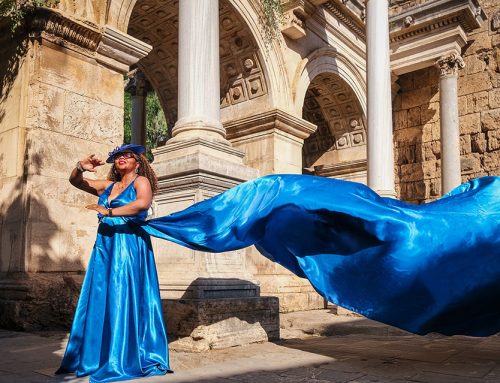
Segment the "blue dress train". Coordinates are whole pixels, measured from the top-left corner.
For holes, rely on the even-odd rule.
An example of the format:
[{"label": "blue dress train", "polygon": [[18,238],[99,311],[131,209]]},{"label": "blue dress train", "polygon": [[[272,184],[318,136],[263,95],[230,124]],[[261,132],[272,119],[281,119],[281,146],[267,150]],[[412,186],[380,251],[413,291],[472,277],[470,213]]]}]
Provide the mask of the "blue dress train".
[{"label": "blue dress train", "polygon": [[290,175],[271,175],[244,183],[213,198],[194,205],[183,211],[144,222],[130,219],[129,223],[152,235],[198,250],[217,252],[227,251],[254,245],[263,255],[285,267],[297,275],[308,279],[316,290],[329,301],[373,319],[419,334],[434,332],[450,335],[459,334],[485,337],[500,331],[500,177],[483,177],[463,184],[439,200],[423,205],[414,205],[393,199],[381,197],[363,184],[312,176]]},{"label": "blue dress train", "polygon": [[[125,217],[101,217],[97,232],[97,236],[88,266],[74,318],[69,340],[59,373],[75,372],[77,376],[90,376],[90,382],[107,382],[123,380],[139,377],[166,374],[169,370],[168,345],[162,310],[156,269],[150,236],[127,225]],[[101,195],[98,203],[106,208],[122,206],[134,200],[136,196],[133,182],[123,192],[109,203],[108,199],[113,183]],[[145,220],[147,211],[132,217],[136,220]]]}]

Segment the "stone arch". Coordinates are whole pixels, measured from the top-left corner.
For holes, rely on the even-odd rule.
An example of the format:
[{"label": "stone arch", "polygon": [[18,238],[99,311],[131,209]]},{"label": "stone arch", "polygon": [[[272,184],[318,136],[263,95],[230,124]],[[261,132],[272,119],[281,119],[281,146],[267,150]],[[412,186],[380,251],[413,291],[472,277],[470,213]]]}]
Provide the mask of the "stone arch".
[{"label": "stone arch", "polygon": [[292,90],[295,110],[298,115],[301,115],[307,90],[316,76],[325,73],[332,73],[338,76],[348,84],[356,96],[360,104],[364,114],[366,117],[366,84],[365,77],[347,57],[340,53],[334,48],[328,47],[317,49],[303,60],[297,68],[293,84]]},{"label": "stone arch", "polygon": [[316,131],[304,141],[303,152],[303,166],[306,172],[322,176],[342,178],[366,183],[366,104],[364,94],[364,83],[352,64],[346,61],[344,57],[339,55],[332,49],[323,49],[308,58],[299,69],[296,84],[296,108],[305,120],[314,123],[317,127]]},{"label": "stone arch", "polygon": [[[219,0],[229,3],[243,20],[248,28],[257,46],[260,58],[263,64],[262,68],[267,84],[267,90],[269,93],[269,108],[280,108],[289,111],[293,110],[293,105],[288,78],[284,69],[285,65],[280,46],[284,42],[278,41],[266,42],[266,38],[259,23],[261,8],[259,0]],[[134,7],[142,0],[109,0],[107,7],[106,18],[106,23],[122,31],[127,32]],[[173,0],[171,4],[177,4],[178,0]]]}]

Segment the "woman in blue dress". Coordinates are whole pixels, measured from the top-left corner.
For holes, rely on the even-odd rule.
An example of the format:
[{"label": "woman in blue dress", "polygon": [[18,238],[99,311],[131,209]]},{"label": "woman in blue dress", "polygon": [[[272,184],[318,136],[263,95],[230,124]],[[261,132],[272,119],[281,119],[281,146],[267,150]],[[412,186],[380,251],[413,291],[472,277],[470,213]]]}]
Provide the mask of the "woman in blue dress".
[{"label": "woman in blue dress", "polygon": [[99,223],[95,244],[91,255],[74,318],[69,340],[61,366],[57,373],[75,372],[77,376],[90,376],[90,382],[111,382],[146,376],[169,373],[168,347],[153,252],[149,234],[135,230],[126,223],[125,219],[144,220],[157,188],[157,179],[144,154],[144,146],[130,144],[118,147],[110,153],[106,162],[113,164],[107,180],[83,178],[84,171],[95,172],[104,162],[92,155],[78,162],[70,177],[70,181],[75,187],[99,197],[98,203],[86,207],[98,211]]}]

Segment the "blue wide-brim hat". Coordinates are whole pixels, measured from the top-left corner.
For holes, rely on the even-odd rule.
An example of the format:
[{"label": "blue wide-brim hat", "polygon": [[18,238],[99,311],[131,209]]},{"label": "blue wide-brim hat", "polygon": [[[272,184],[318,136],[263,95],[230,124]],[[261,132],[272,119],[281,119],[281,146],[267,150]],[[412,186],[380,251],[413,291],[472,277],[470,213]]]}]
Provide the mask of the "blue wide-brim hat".
[{"label": "blue wide-brim hat", "polygon": [[136,154],[141,154],[145,152],[146,151],[145,147],[141,145],[131,144],[126,144],[124,145],[118,146],[110,152],[108,154],[109,156],[106,161],[108,163],[112,163],[114,162],[114,158],[117,154],[122,153],[128,151],[134,152]]}]

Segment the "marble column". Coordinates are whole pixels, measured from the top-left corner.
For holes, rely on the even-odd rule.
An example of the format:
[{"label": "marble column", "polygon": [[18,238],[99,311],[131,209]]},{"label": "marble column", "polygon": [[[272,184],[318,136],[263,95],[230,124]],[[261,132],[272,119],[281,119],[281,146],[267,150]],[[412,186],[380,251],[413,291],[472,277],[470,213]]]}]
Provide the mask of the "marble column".
[{"label": "marble column", "polygon": [[389,51],[388,0],[366,0],[367,54],[367,118],[368,132],[367,149],[368,185],[382,196],[395,197],[394,164],[393,136],[392,131],[392,110],[390,56]]},{"label": "marble column", "polygon": [[190,139],[196,137],[203,137],[210,140],[224,141],[225,131],[220,121],[220,75],[219,52],[219,9],[218,0],[184,0],[179,2],[179,33],[178,120],[175,125],[172,133],[174,141]]},{"label": "marble column", "polygon": [[465,67],[464,61],[458,53],[454,52],[440,58],[436,63],[441,72],[440,79],[440,126],[441,148],[441,176],[442,194],[445,194],[457,186],[461,184],[460,143],[459,115],[458,110],[458,70]]},{"label": "marble column", "polygon": [[129,80],[126,85],[125,90],[131,93],[131,104],[132,108],[131,113],[131,143],[135,144],[146,145],[146,98],[150,87],[146,78],[143,72],[137,69],[129,75]]}]

